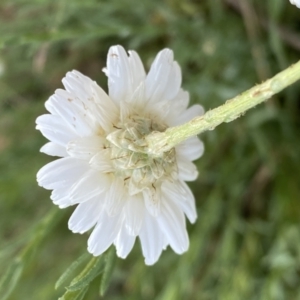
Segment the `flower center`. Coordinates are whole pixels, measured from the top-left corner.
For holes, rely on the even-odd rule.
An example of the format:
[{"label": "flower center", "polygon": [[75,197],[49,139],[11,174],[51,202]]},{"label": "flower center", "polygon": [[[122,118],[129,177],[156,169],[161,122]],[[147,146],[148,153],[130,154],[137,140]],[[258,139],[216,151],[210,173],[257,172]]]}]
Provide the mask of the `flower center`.
[{"label": "flower center", "polygon": [[129,118],[125,122],[114,127],[117,129],[107,136],[107,140],[109,140],[111,152],[110,157],[113,162],[115,169],[115,175],[123,178],[125,183],[129,189],[129,194],[133,195],[141,191],[145,188],[159,184],[166,177],[171,177],[176,178],[177,174],[177,168],[175,152],[174,148],[169,151],[164,153],[161,157],[156,157],[146,153],[147,145],[145,141],[145,136],[154,131],[163,131],[168,127],[163,124],[156,123],[151,119],[143,118],[136,115]]}]

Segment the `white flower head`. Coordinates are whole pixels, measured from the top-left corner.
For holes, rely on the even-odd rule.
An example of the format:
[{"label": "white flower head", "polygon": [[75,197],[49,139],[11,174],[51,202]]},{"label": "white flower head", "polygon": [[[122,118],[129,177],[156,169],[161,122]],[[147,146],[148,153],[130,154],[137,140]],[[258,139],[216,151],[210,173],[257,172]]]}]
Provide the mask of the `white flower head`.
[{"label": "white flower head", "polygon": [[290,3],[297,6],[299,9],[300,7],[300,0],[290,0]]},{"label": "white flower head", "polygon": [[165,49],[158,53],[147,75],[138,55],[135,51],[129,51],[129,57],[121,46],[112,46],[109,51],[107,59],[107,66],[104,71],[108,78],[109,96],[95,82],[77,71],[69,72],[62,81],[65,89],[58,89],[45,104],[46,108],[50,113],[37,118],[37,127],[50,142],[41,148],[41,152],[61,158],[46,165],[37,174],[38,184],[45,188],[52,190],[51,198],[55,204],[62,208],[78,204],[69,221],[69,229],[76,233],[83,233],[94,227],[88,241],[88,251],[96,256],[107,250],[111,244],[115,245],[119,257],[124,258],[129,254],[138,236],[146,264],[151,265],[157,261],[163,249],[170,245],[176,253],[180,254],[188,250],[189,241],[186,229],[185,216],[193,223],[197,217],[193,194],[185,182],[195,180],[198,173],[192,161],[200,157],[203,152],[203,143],[196,137],[191,138],[159,157],[148,155],[145,136],[154,131],[162,131],[171,126],[179,125],[203,113],[203,109],[199,104],[188,108],[189,94],[181,89],[181,71],[179,65],[173,59],[173,51]]}]

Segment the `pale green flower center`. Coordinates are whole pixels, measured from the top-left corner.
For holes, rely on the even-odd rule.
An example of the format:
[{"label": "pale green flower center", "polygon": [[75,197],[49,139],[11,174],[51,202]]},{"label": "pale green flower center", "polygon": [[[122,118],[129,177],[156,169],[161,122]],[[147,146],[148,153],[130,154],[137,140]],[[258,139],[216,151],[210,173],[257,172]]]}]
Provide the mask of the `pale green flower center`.
[{"label": "pale green flower center", "polygon": [[137,116],[132,116],[125,122],[114,127],[117,129],[111,133],[107,138],[109,140],[111,152],[110,156],[115,168],[115,175],[123,178],[126,184],[130,185],[131,193],[135,193],[140,191],[147,187],[155,185],[165,178],[170,176],[174,178],[177,174],[177,168],[175,152],[175,148],[163,153],[160,157],[156,157],[147,153],[146,150],[148,145],[145,140],[145,136],[154,131],[162,132],[168,127],[163,124],[160,124],[150,119],[144,118]]}]

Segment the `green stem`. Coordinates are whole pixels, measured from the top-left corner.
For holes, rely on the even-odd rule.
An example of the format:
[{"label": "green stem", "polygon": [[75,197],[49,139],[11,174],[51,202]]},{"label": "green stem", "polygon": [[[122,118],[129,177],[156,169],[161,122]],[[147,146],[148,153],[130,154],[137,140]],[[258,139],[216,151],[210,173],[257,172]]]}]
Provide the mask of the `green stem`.
[{"label": "green stem", "polygon": [[168,151],[181,142],[192,136],[194,136],[208,130],[212,130],[217,126],[224,122],[230,122],[241,116],[248,110],[265,101],[288,86],[300,79],[300,61],[293,65],[263,83],[252,88],[246,91],[232,99],[226,101],[226,103],[214,109],[209,111],[202,116],[197,117],[182,125],[169,128],[164,132],[153,132],[146,137],[146,140],[148,144],[148,153],[152,155],[159,156]]}]

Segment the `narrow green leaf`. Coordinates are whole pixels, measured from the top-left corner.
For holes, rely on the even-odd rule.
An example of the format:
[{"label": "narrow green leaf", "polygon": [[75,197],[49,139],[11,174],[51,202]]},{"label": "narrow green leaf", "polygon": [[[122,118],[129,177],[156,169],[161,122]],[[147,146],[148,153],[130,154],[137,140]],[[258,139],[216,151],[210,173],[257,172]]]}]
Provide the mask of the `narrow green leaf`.
[{"label": "narrow green leaf", "polygon": [[74,291],[68,291],[61,297],[57,300],[82,300],[84,297],[87,291],[89,286],[87,285],[82,289]]},{"label": "narrow green leaf", "polygon": [[[27,242],[30,238],[31,231],[30,233],[29,229],[28,231],[23,233],[23,234],[6,244],[4,248],[3,246],[0,251],[0,260],[1,262],[4,261],[14,253],[17,252],[17,249],[22,247],[23,244]],[[0,87],[1,89],[1,84]],[[1,268],[1,264],[0,266]]]},{"label": "narrow green leaf", "polygon": [[5,300],[10,296],[19,280],[22,273],[24,267],[24,263],[20,260],[15,260],[10,266],[4,275],[0,283],[0,290],[1,300]]},{"label": "narrow green leaf", "polygon": [[66,288],[70,291],[72,291],[79,290],[88,285],[95,277],[99,275],[99,274],[102,270],[103,262],[103,258],[104,257],[101,256],[97,257],[93,257],[87,265],[85,269],[81,272],[81,274],[74,279],[69,287]]},{"label": "narrow green leaf", "polygon": [[100,295],[103,297],[109,285],[115,264],[116,258],[115,250],[112,246],[110,250],[106,255],[105,260],[104,272],[101,280],[100,287]]},{"label": "narrow green leaf", "polygon": [[72,275],[74,272],[90,255],[90,254],[86,252],[82,255],[69,266],[59,278],[56,283],[55,285],[55,289],[57,289],[63,285]]}]

